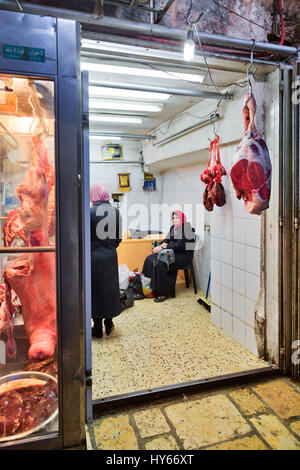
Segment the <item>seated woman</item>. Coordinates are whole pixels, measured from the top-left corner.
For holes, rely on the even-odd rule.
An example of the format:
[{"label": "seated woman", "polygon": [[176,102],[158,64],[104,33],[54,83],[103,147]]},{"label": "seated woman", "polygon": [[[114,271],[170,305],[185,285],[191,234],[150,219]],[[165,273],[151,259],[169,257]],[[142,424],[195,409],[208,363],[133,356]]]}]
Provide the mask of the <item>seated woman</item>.
[{"label": "seated woman", "polygon": [[[186,221],[186,217],[182,212],[178,210],[172,213],[172,225],[167,236],[163,241],[161,245],[153,249],[153,254],[148,256],[145,261],[142,272],[146,277],[151,278],[151,287],[155,292],[157,296],[154,300],[156,302],[161,302],[174,295],[174,292],[178,269],[183,269],[187,267],[192,260],[195,240],[195,234],[189,222]],[[157,261],[157,255],[162,249],[173,249],[175,256],[175,262],[169,265],[161,261]]]}]

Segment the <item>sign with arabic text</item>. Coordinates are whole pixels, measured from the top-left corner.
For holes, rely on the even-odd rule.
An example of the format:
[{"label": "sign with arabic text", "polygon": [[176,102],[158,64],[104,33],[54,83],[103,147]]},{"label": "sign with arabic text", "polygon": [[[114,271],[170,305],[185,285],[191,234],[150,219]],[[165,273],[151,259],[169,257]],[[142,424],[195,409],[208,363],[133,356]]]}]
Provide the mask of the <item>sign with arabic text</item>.
[{"label": "sign with arabic text", "polygon": [[37,62],[45,62],[45,49],[31,47],[21,46],[15,45],[3,44],[3,58],[7,59],[20,60],[30,61]]}]

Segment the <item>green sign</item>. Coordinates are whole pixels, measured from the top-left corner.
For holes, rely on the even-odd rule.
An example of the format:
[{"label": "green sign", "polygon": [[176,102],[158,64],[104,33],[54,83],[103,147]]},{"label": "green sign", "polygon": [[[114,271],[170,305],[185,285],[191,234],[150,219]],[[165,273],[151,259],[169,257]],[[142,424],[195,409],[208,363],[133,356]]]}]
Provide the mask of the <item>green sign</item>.
[{"label": "green sign", "polygon": [[17,60],[21,60],[39,62],[45,62],[45,49],[13,45],[3,44],[3,58]]}]

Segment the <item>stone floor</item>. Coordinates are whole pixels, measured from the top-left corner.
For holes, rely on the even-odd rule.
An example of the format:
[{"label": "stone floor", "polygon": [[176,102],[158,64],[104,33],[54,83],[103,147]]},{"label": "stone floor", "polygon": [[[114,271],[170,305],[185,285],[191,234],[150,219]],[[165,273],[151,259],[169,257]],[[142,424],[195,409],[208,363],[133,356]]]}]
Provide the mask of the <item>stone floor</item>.
[{"label": "stone floor", "polygon": [[121,315],[114,319],[115,329],[109,337],[104,336],[101,340],[93,338],[92,344],[93,374],[93,399],[97,399],[142,390],[244,371],[264,367],[268,365],[227,335],[219,328],[211,323],[209,312],[197,302],[200,292],[196,296],[191,286],[188,290],[183,282],[178,282],[176,286],[176,298],[170,299],[162,303],[154,303],[152,298],[136,301],[134,306],[124,311]]},{"label": "stone floor", "polygon": [[157,401],[150,404],[127,408],[103,416],[87,426],[88,450],[197,450],[300,450],[300,383],[285,377],[274,377],[246,385],[220,389],[186,396],[182,395],[175,398]]}]

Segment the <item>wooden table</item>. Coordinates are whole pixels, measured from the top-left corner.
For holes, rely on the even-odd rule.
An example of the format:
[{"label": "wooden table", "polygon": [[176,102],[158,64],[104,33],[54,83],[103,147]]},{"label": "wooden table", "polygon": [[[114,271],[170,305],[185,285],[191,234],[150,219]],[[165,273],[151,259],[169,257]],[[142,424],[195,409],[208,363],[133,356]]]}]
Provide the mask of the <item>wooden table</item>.
[{"label": "wooden table", "polygon": [[136,271],[141,272],[143,267],[144,262],[147,256],[152,253],[152,241],[162,241],[166,236],[162,234],[153,234],[141,239],[131,239],[127,238],[123,239],[121,243],[117,249],[118,257],[118,264],[119,266],[123,264],[127,265],[131,271]]}]

